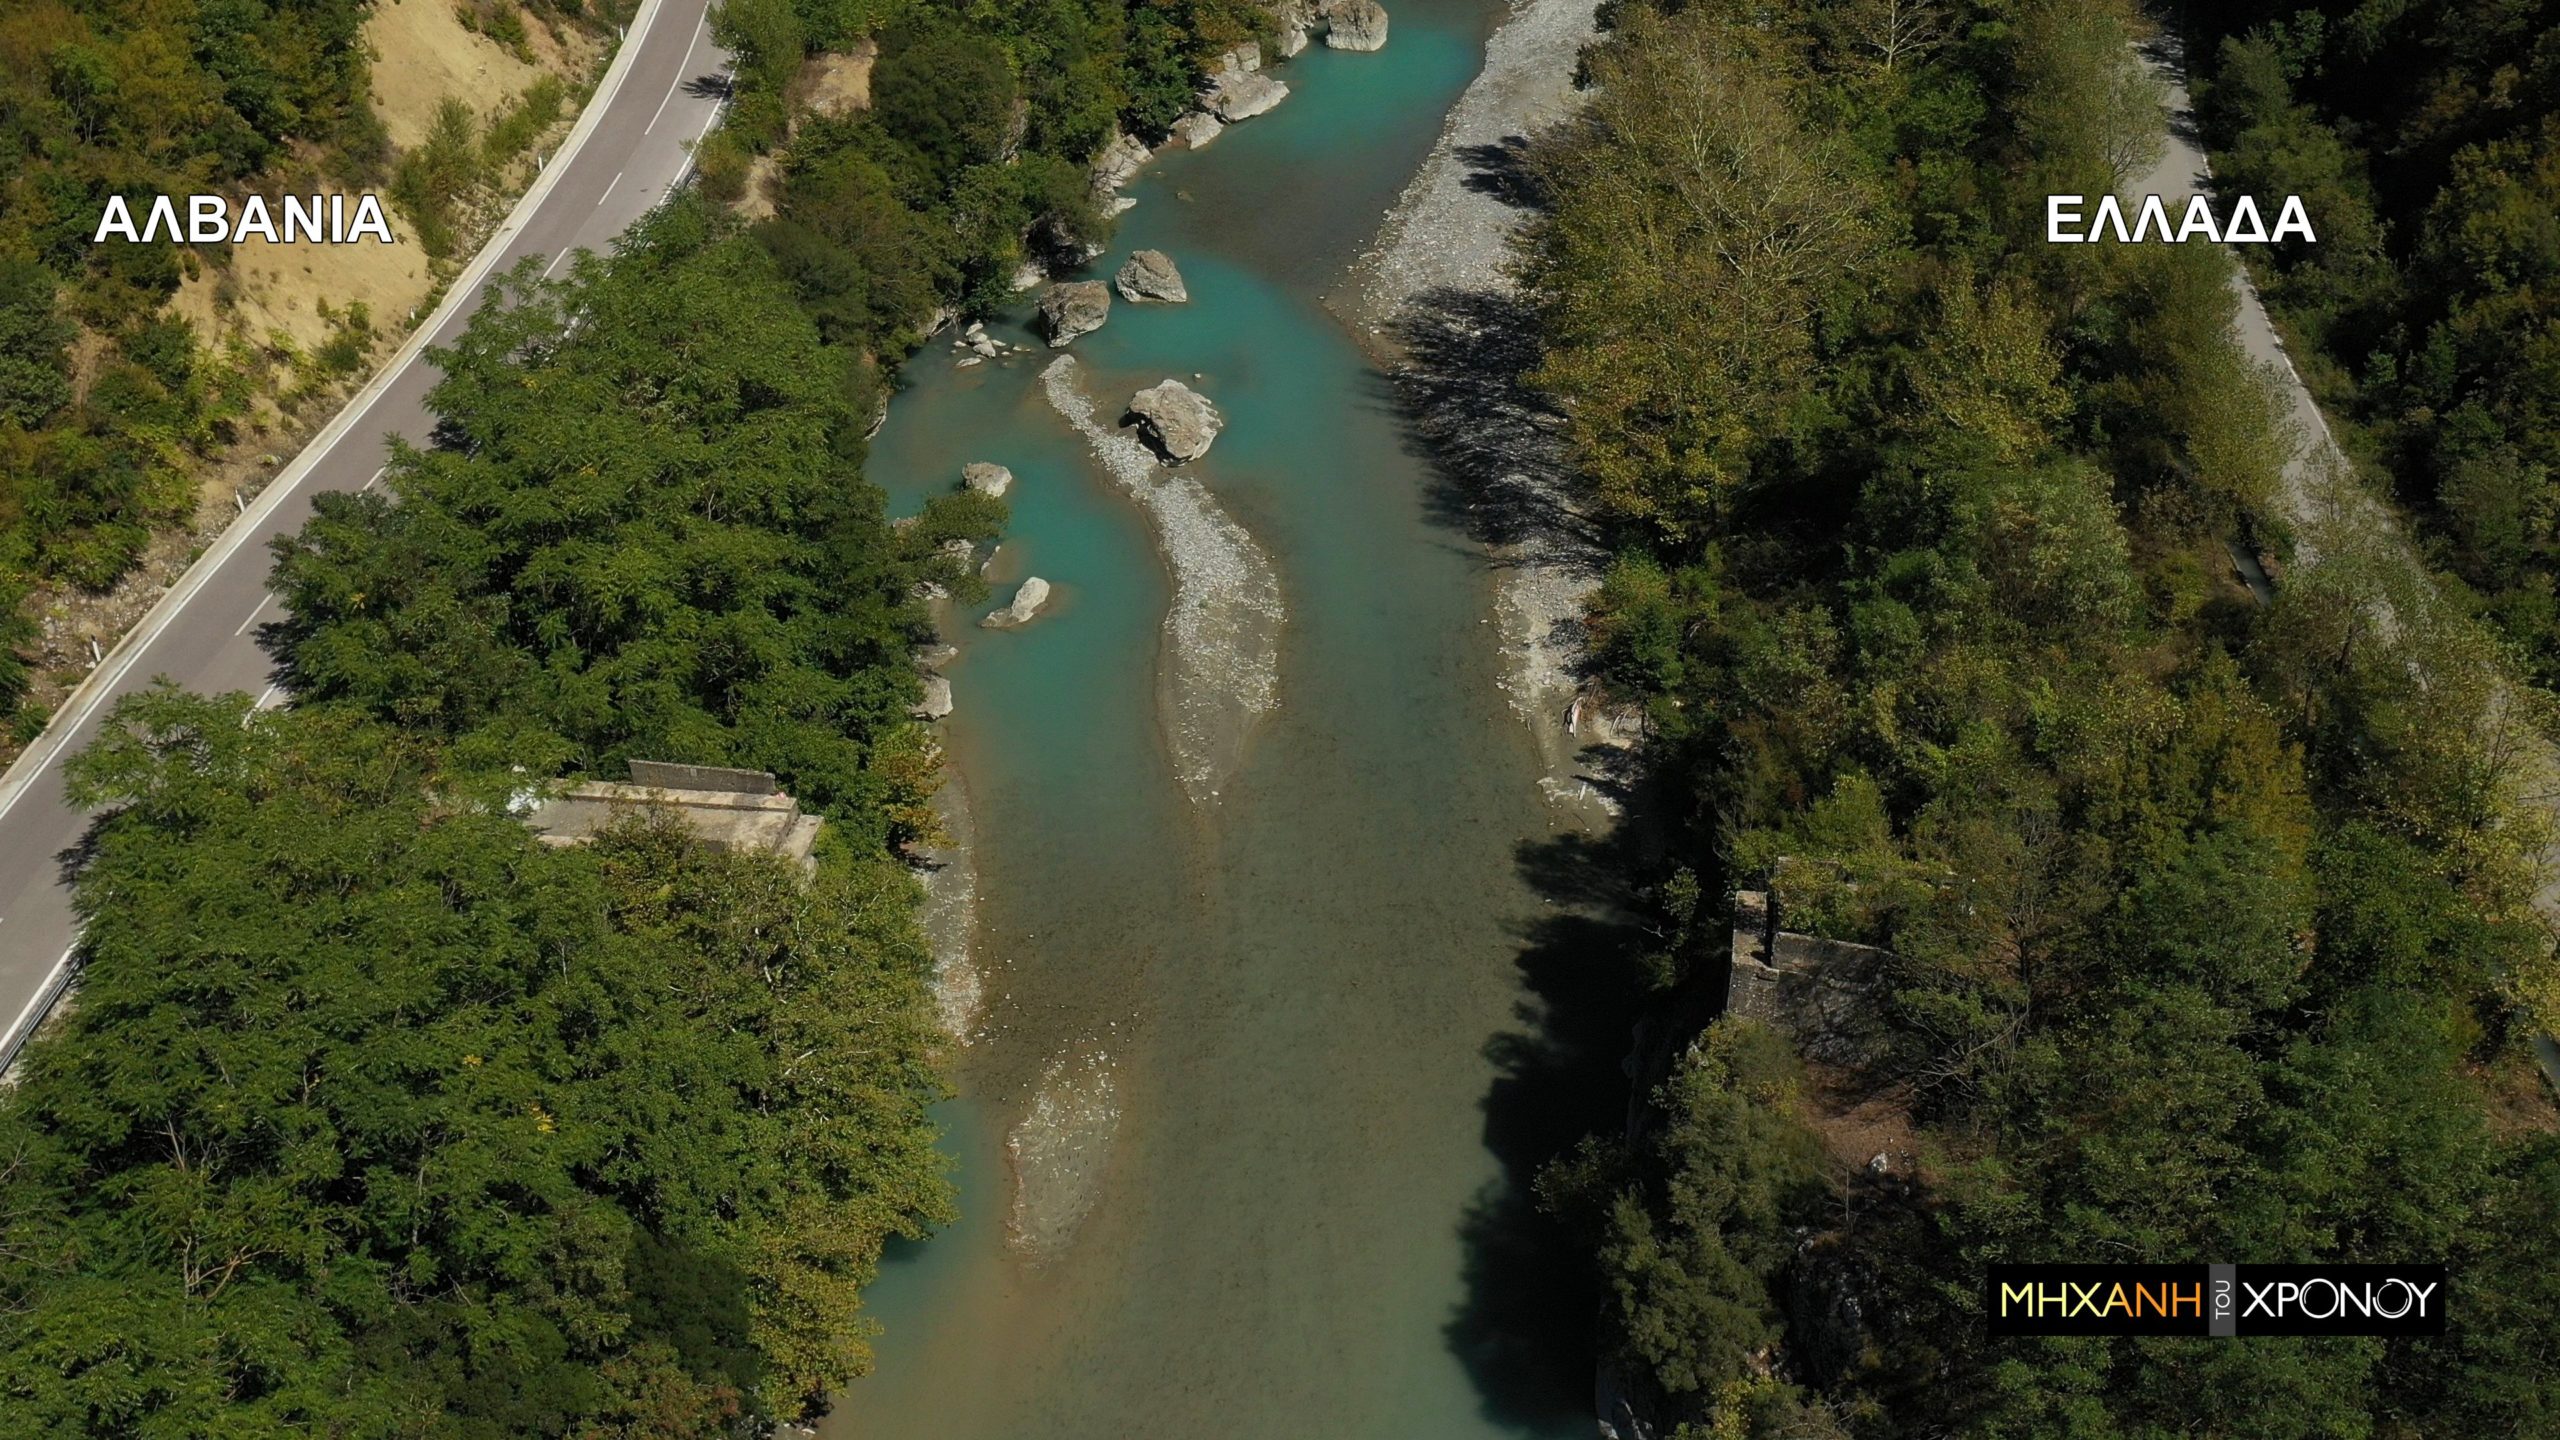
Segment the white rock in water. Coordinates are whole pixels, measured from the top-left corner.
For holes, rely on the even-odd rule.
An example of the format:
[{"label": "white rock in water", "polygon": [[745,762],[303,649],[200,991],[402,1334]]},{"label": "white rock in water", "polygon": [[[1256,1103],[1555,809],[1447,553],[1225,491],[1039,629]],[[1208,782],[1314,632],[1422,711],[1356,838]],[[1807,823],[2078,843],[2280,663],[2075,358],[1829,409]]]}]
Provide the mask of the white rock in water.
[{"label": "white rock in water", "polygon": [[1203,97],[1207,107],[1221,120],[1231,123],[1262,114],[1277,106],[1289,93],[1287,85],[1254,72],[1230,70],[1220,75]]},{"label": "white rock in water", "polygon": [[979,623],[988,628],[1009,628],[1025,624],[1034,617],[1046,602],[1050,591],[1049,583],[1036,575],[1022,581],[1013,600],[1008,606],[989,615]]},{"label": "white rock in water", "polygon": [[984,357],[972,354],[961,357],[956,363],[956,368],[963,369],[975,367],[984,363]]},{"label": "white rock in water", "polygon": [[1173,135],[1190,148],[1195,150],[1206,147],[1224,130],[1224,124],[1218,118],[1203,111],[1192,111],[1179,118],[1171,127]]},{"label": "white rock in water", "polygon": [[1123,298],[1133,303],[1152,301],[1171,303],[1187,302],[1188,297],[1185,282],[1169,256],[1158,250],[1144,249],[1133,252],[1117,273],[1114,284]]},{"label": "white rock in water", "polygon": [[1387,12],[1376,0],[1327,0],[1322,10],[1327,23],[1325,43],[1331,48],[1354,51],[1380,51],[1387,42],[1389,19]]},{"label": "white rock in water", "polygon": [[1033,288],[1042,283],[1046,276],[1042,268],[1035,263],[1025,262],[1015,270],[1010,282],[1011,289],[1018,292]]},{"label": "white rock in water", "polygon": [[1063,347],[1079,336],[1100,328],[1108,318],[1111,292],[1102,281],[1072,281],[1052,285],[1040,298],[1038,309],[1044,333],[1051,348]]},{"label": "white rock in water", "polygon": [[1280,58],[1293,58],[1305,51],[1309,43],[1308,28],[1303,22],[1293,19],[1282,26],[1276,41],[1276,47]]},{"label": "white rock in water", "polygon": [[1145,436],[1170,463],[1181,464],[1205,454],[1224,425],[1224,419],[1206,399],[1177,380],[1168,379],[1133,396],[1128,410],[1138,417]]},{"label": "white rock in water", "polygon": [[973,462],[963,466],[962,484],[969,490],[995,498],[1002,498],[1013,484],[1014,476],[1007,467],[987,462]]},{"label": "white rock in water", "polygon": [[1138,202],[1133,197],[1119,196],[1114,198],[1106,208],[1106,215],[1113,218],[1136,208]]},{"label": "white rock in water", "polygon": [[954,708],[951,681],[938,674],[928,674],[924,679],[922,699],[909,710],[912,717],[937,721],[951,714]]},{"label": "white rock in water", "polygon": [[928,670],[938,670],[959,655],[957,647],[949,644],[939,643],[916,651],[913,658],[919,666]]}]

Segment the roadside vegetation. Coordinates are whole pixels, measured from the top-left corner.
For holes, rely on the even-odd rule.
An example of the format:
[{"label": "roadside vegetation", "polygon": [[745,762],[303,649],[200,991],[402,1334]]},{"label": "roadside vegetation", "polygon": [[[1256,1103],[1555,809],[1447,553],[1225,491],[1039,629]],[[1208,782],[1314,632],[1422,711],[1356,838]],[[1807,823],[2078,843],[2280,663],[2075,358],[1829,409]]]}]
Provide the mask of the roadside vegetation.
[{"label": "roadside vegetation", "polygon": [[[317,296],[327,338],[205,333],[172,302],[183,284],[210,276],[218,310],[241,292],[233,246],[90,242],[108,197],[123,196],[142,217],[154,195],[307,193],[319,187],[382,188],[434,260],[451,256],[461,208],[511,172],[531,140],[561,117],[569,94],[550,74],[480,123],[463,99],[451,98],[428,143],[399,153],[372,104],[365,0],[136,6],[97,0],[37,0],[0,13],[0,752],[42,727],[41,709],[22,709],[32,677],[21,653],[34,637],[24,610],[29,591],[102,592],[135,569],[155,536],[194,519],[201,477],[290,411],[360,372],[394,315],[365,315],[363,301]],[[577,4],[540,6],[539,19],[556,27],[597,21]],[[522,47],[524,23],[515,0],[493,0],[473,13],[508,18]]]},{"label": "roadside vegetation", "polygon": [[[1597,1262],[1607,1368],[1641,1409],[1688,1437],[2541,1434],[2560,1413],[2560,1368],[2544,1320],[2560,1302],[2560,1129],[2526,1047],[2552,1013],[2552,939],[2530,904],[2543,817],[2523,803],[2541,697],[2492,683],[2496,648],[2434,606],[2381,625],[2350,559],[2301,570],[2262,604],[2234,573],[2234,555],[2288,550],[2273,498],[2292,439],[2230,339],[2229,258],[2214,247],[2041,244],[2044,195],[2109,191],[2158,155],[2159,97],[2129,49],[2142,20],[2113,0],[1841,5],[1620,2],[1589,64],[1595,98],[1532,162],[1551,204],[1521,256],[1543,338],[1540,368],[1618,555],[1589,616],[1600,677],[1649,716],[1651,783],[1672,839],[1653,884],[1661,946],[1636,960],[1670,999],[1719,982],[1733,889],[1771,889],[1784,925],[1891,951],[1863,1052],[1808,1065],[1788,1036],[1728,1018],[1671,1062],[1635,1135],[1598,1137],[1548,1170],[1541,1193]],[[1994,1261],[2314,1260],[2451,1261],[2454,1329],[2444,1340],[1988,1341],[1980,1319],[1983,1268]],[[2530,328],[2474,319],[2442,412],[2530,382]]]},{"label": "roadside vegetation", "polygon": [[[857,1298],[890,1234],[920,1236],[950,1205],[925,1108],[939,1093],[904,841],[930,834],[936,751],[906,710],[919,692],[909,652],[930,630],[916,587],[954,577],[932,534],[988,531],[1001,512],[960,500],[902,536],[856,470],[861,418],[845,401],[845,372],[754,242],[691,200],[652,219],[623,254],[548,284],[519,271],[449,354],[432,401],[455,448],[400,450],[378,490],[326,496],[306,530],[278,546],[277,591],[291,613],[268,634],[295,702],[281,711],[162,690],[127,701],[73,771],[77,798],[104,815],[77,880],[87,966],[77,1001],[0,1112],[4,1220],[0,1430],[28,1434],[717,1435],[796,1415],[866,1363]],[[813,881],[778,859],[703,852],[678,831],[635,822],[577,851],[538,846],[514,813],[527,789],[558,773],[618,774],[631,755],[768,768],[829,822]]]},{"label": "roadside vegetation", "polygon": [[[609,257],[584,257],[551,282],[520,266],[438,364],[434,444],[399,447],[377,488],[319,497],[310,523],[277,546],[275,589],[286,615],[265,629],[288,705],[157,690],[126,701],[71,771],[76,798],[102,816],[76,866],[85,970],[0,1108],[0,1422],[6,1434],[732,1437],[805,1416],[869,1363],[860,1297],[890,1236],[919,1237],[952,1210],[927,1108],[940,1094],[909,850],[937,838],[938,747],[911,716],[931,585],[967,596],[980,581],[945,545],[997,533],[1003,504],[959,490],[895,525],[859,469],[885,377],[937,307],[962,302],[1054,215],[1091,213],[1081,166],[1129,99],[1071,126],[1049,81],[1016,80],[1021,34],[973,15],[920,9],[907,17],[795,12],[812,45],[885,28],[879,106],[794,149],[789,223],[750,228],[698,191],[653,214]],[[516,812],[545,783],[620,773],[632,757],[764,768],[826,821],[812,878],[773,858],[705,852],[671,829],[635,821],[574,850],[537,844]],[[441,127],[427,154],[459,168],[513,142],[509,119]],[[1005,166],[977,125],[980,101],[1059,147],[1033,166]],[[1183,22],[1159,38],[1180,91],[1231,31]]]},{"label": "roadside vegetation", "polygon": [[2560,117],[2560,15],[2547,5],[2433,4],[2300,6],[2262,2],[2200,9],[2194,39],[2198,98],[2217,173],[2232,188],[2306,195],[2326,218],[2319,244],[2282,246],[2263,257],[2261,288],[2327,407],[2353,422],[2346,441],[2422,523],[2432,563],[2462,579],[2541,684],[2560,682],[2560,521],[2560,360],[2551,340],[2560,315]]}]

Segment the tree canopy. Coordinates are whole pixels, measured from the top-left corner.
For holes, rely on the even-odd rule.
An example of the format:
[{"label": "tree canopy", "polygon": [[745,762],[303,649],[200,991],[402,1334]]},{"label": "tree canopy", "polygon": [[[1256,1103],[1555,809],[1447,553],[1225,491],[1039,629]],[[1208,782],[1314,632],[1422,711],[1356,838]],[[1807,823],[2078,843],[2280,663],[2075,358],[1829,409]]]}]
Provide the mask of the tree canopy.
[{"label": "tree canopy", "polygon": [[[2287,543],[2270,501],[2291,441],[2232,339],[2228,258],[2213,248],[2042,245],[2042,195],[2103,189],[2152,155],[2163,119],[2130,7],[2096,2],[1839,6],[1629,2],[1589,66],[1603,90],[1542,156],[1554,209],[1525,240],[1549,388],[1619,557],[1591,607],[1596,678],[1648,714],[1652,771],[1674,832],[1653,876],[1667,948],[1640,959],[1675,992],[1716,983],[1730,939],[1710,895],[1766,886],[1788,928],[1886,947],[1875,1054],[1800,1070],[1782,1042],[1726,1019],[1660,1076],[1638,1135],[1595,1144],[1549,1172],[1545,1193],[1596,1256],[1612,1369],[1660,1420],[1694,1435],[2270,1436],[2536,1433],[2560,1407],[2560,1367],[2521,1316],[2542,1280],[2489,1268],[2518,1244],[2560,1245],[2537,1185],[2560,1148],[2528,1056],[2523,977],[2550,975],[2552,939],[2533,914],[2520,737],[2533,712],[2455,622],[2402,597],[2396,634],[2374,622],[2404,579],[2346,556],[2298,571],[2261,607],[2231,557]],[[2446,1341],[1989,1341],[1979,1317],[1984,1266],[2003,1260],[2437,1260],[2463,1278]],[[1895,1174],[1873,1176],[1846,1114],[1902,1126]]]}]

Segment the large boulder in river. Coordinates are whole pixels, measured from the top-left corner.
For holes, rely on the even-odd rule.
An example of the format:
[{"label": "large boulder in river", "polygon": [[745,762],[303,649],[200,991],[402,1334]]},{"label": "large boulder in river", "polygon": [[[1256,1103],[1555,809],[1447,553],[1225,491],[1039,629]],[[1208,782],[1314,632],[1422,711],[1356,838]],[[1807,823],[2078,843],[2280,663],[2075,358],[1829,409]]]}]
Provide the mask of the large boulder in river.
[{"label": "large boulder in river", "polygon": [[1195,150],[1203,148],[1213,141],[1224,129],[1224,123],[1215,116],[1202,111],[1191,111],[1177,119],[1171,127],[1172,134],[1189,148]]},{"label": "large boulder in river", "polygon": [[1149,302],[1182,303],[1188,299],[1185,282],[1170,257],[1160,250],[1142,249],[1132,253],[1115,277],[1115,286],[1123,298],[1133,303]]},{"label": "large boulder in river", "polygon": [[986,628],[1010,628],[1024,624],[1035,616],[1049,597],[1050,585],[1042,577],[1032,576],[1023,581],[1009,605],[990,614],[979,623]]},{"label": "large boulder in river", "polygon": [[1329,48],[1356,51],[1375,51],[1383,49],[1387,41],[1389,18],[1384,8],[1374,0],[1325,0],[1322,12],[1327,24],[1325,42]]},{"label": "large boulder in river", "polygon": [[1100,328],[1108,318],[1110,303],[1109,289],[1102,281],[1073,281],[1051,285],[1038,302],[1038,313],[1043,333],[1052,348],[1063,347],[1079,336]]},{"label": "large boulder in river", "polygon": [[1171,463],[1178,464],[1196,459],[1207,452],[1225,422],[1208,400],[1177,380],[1167,379],[1158,385],[1135,393],[1128,408],[1137,418],[1147,439]]},{"label": "large boulder in river", "polygon": [[944,675],[928,674],[924,677],[922,699],[910,709],[910,715],[917,719],[936,720],[947,717],[954,709],[952,684]]},{"label": "large boulder in river", "polygon": [[1203,105],[1223,122],[1232,123],[1267,112],[1287,97],[1288,86],[1266,75],[1237,68],[1227,68],[1217,73],[1203,96]]},{"label": "large boulder in river", "polygon": [[1014,479],[1012,472],[1004,466],[983,462],[973,462],[963,466],[962,483],[966,489],[994,498],[1001,498],[1007,493]]}]

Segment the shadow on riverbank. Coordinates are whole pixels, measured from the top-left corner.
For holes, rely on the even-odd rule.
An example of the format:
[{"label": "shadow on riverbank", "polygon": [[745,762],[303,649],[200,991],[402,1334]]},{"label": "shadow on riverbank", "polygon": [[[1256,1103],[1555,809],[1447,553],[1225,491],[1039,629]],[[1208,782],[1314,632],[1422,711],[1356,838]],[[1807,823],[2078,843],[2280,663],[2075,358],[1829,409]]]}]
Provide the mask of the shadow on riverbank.
[{"label": "shadow on riverbank", "polygon": [[1592,1345],[1601,1297],[1587,1244],[1540,1211],[1533,1188],[1540,1169],[1593,1134],[1616,1134],[1625,1120],[1628,1082],[1623,1065],[1645,991],[1635,958],[1646,941],[1644,903],[1627,878],[1649,872],[1642,822],[1633,820],[1599,835],[1571,832],[1521,843],[1516,859],[1524,879],[1552,907],[1514,923],[1521,980],[1532,997],[1516,1011],[1517,1028],[1494,1037],[1486,1049],[1498,1072],[1483,1102],[1486,1144],[1500,1162],[1502,1178],[1477,1197],[1464,1220],[1467,1297],[1446,1333],[1483,1393],[1487,1416],[1533,1434],[1561,1433],[1590,1424],[1596,1356]]},{"label": "shadow on riverbank", "polygon": [[1521,381],[1541,356],[1533,316],[1519,296],[1491,291],[1440,289],[1414,299],[1388,332],[1403,361],[1383,376],[1395,407],[1408,422],[1412,452],[1427,462],[1433,482],[1426,496],[1432,518],[1488,546],[1508,550],[1559,533],[1588,540],[1587,524],[1566,501],[1563,416]]}]

